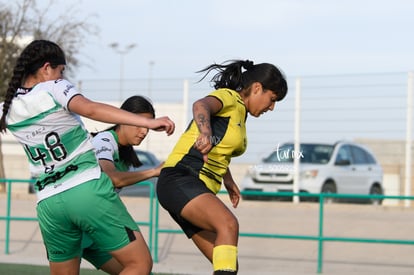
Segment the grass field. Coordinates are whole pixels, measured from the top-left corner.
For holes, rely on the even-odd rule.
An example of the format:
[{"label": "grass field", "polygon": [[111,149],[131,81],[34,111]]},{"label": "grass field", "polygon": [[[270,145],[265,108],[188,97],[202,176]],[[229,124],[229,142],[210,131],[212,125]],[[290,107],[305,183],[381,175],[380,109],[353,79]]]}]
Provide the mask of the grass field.
[{"label": "grass field", "polygon": [[[49,268],[46,266],[29,265],[19,264],[7,264],[1,263],[0,266],[0,274],[5,275],[42,275],[49,274]],[[100,271],[88,269],[81,269],[80,274],[83,275],[101,275],[106,273]]]},{"label": "grass field", "polygon": [[[21,264],[10,264],[0,263],[0,274],[3,275],[42,275],[49,274],[49,268],[46,266],[27,265]],[[105,272],[95,270],[87,269],[81,269],[80,274],[81,275],[102,275],[107,273],[103,273]],[[154,275],[168,275],[170,274],[154,273]]]}]

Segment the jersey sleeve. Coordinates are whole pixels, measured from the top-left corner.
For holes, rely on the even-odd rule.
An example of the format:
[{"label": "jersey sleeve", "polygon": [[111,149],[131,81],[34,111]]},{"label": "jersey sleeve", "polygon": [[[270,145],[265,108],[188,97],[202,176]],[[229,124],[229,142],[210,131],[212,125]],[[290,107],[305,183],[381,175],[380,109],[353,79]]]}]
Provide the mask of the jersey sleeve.
[{"label": "jersey sleeve", "polygon": [[113,139],[112,135],[108,132],[100,132],[102,133],[98,133],[92,140],[92,143],[95,148],[95,152],[98,159],[103,159],[108,160],[114,162],[114,158],[113,158],[115,147],[114,149]]},{"label": "jersey sleeve", "polygon": [[52,89],[53,96],[58,103],[63,106],[64,109],[68,110],[68,104],[71,99],[75,96],[81,94],[76,88],[75,85],[68,81],[64,79],[59,79],[54,81],[55,83],[53,90]]},{"label": "jersey sleeve", "polygon": [[225,112],[230,108],[231,110],[237,103],[237,99],[230,90],[226,89],[219,89],[210,93],[208,96],[211,96],[216,98],[221,102],[223,106],[221,111],[220,112],[220,113]]}]

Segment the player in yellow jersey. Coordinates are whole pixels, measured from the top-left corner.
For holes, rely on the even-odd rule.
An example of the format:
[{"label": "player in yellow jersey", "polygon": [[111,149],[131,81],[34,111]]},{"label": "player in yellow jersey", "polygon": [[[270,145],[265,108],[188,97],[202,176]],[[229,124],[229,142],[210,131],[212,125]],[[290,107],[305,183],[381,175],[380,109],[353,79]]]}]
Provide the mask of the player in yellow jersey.
[{"label": "player in yellow jersey", "polygon": [[237,274],[238,269],[237,258],[237,251],[239,228],[237,219],[225,205],[215,194],[220,190],[222,181],[229,194],[233,207],[237,207],[240,199],[240,191],[232,177],[229,166],[232,157],[239,156],[245,152],[247,143],[245,122],[248,114],[258,117],[267,111],[273,111],[276,101],[280,101],[287,95],[287,83],[284,75],[277,67],[268,63],[255,64],[251,61],[235,60],[219,64],[213,64],[200,71],[205,73],[203,79],[213,70],[219,71],[212,79],[215,90],[207,96],[196,101],[193,105],[193,119],[187,129],[182,135],[166,161],[158,180],[157,187],[157,193],[160,203],[180,226],[186,234],[213,265],[214,274]]}]

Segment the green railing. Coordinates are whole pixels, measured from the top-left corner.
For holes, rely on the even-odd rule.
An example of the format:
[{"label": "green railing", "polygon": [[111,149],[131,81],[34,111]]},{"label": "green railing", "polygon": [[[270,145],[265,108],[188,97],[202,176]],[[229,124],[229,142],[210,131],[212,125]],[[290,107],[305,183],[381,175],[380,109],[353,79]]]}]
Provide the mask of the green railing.
[{"label": "green railing", "polygon": [[11,179],[0,179],[0,182],[5,183],[6,183],[6,191],[7,189],[6,197],[7,195],[6,204],[6,215],[4,216],[0,216],[0,220],[4,220],[6,221],[5,228],[5,254],[9,254],[10,234],[10,224],[12,220],[19,221],[37,221],[37,217],[25,217],[11,216],[11,190],[12,182],[19,183],[33,183],[33,180]]},{"label": "green railing", "polygon": [[[397,196],[375,195],[336,194],[323,193],[317,194],[283,192],[271,192],[243,191],[242,195],[258,196],[281,197],[279,196],[291,197],[295,196],[302,197],[312,197],[319,200],[319,212],[318,235],[300,235],[278,234],[271,234],[256,232],[240,232],[239,236],[244,237],[267,238],[292,239],[318,241],[317,273],[322,273],[323,261],[323,244],[328,241],[335,242],[349,242],[372,243],[394,244],[409,245],[414,245],[414,240],[385,239],[363,238],[324,236],[324,206],[326,198],[343,199],[351,199],[372,200],[385,199],[408,200],[414,200],[414,196]],[[154,262],[158,262],[158,234],[163,233],[178,234],[183,233],[182,230],[166,229],[159,228],[159,207],[157,203],[155,213],[155,235],[152,254],[153,254]],[[227,192],[219,192],[223,194]]]},{"label": "green railing", "polygon": [[[396,244],[405,245],[414,245],[414,240],[388,239],[362,238],[341,237],[329,236],[324,236],[324,207],[326,198],[343,199],[363,199],[370,200],[377,199],[410,200],[414,200],[414,196],[397,196],[375,195],[334,194],[327,194],[323,193],[319,194],[279,192],[267,192],[243,191],[241,194],[251,196],[261,196],[278,197],[282,196],[291,197],[295,196],[302,197],[311,197],[319,200],[319,212],[318,233],[315,235],[300,235],[278,234],[272,234],[257,232],[240,232],[240,237],[292,239],[316,241],[318,245],[317,272],[322,274],[323,262],[323,246],[324,242],[348,242],[371,243]],[[148,235],[148,245],[154,260],[154,262],[158,262],[159,234],[165,233],[174,234],[183,234],[181,230],[168,229],[159,227],[159,204],[156,198],[153,184],[150,182],[141,182],[140,185],[148,185],[150,189],[149,196],[149,217],[148,221],[135,221],[139,226],[148,226],[149,230]],[[12,196],[11,198],[12,183],[33,183],[33,180],[10,179],[0,179],[0,182],[5,182],[7,185],[6,216],[0,216],[0,220],[5,220],[5,254],[9,254],[10,232],[10,225],[11,221],[37,221],[36,217],[11,216],[11,206]]]},{"label": "green railing", "polygon": [[[6,183],[6,212],[5,216],[0,216],[0,220],[5,220],[5,254],[9,254],[10,236],[10,227],[11,221],[38,221],[37,217],[11,216],[12,198],[11,194],[12,192],[12,185],[15,183],[26,183],[33,184],[36,180],[28,179],[0,179],[0,182]],[[151,245],[153,244],[154,234],[154,218],[155,216],[154,211],[154,207],[155,203],[158,203],[155,198],[155,191],[154,186],[151,182],[147,181],[139,182],[139,185],[149,185],[149,217],[148,221],[134,221],[140,226],[149,226],[148,240],[150,251],[152,251]]]}]

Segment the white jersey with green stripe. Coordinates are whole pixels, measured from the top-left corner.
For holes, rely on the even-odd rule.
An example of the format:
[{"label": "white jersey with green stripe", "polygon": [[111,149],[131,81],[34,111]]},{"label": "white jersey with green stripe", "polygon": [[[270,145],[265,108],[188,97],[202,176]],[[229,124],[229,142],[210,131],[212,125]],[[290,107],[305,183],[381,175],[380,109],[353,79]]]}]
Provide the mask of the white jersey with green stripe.
[{"label": "white jersey with green stripe", "polygon": [[114,164],[115,168],[119,171],[128,171],[129,167],[120,157],[119,153],[118,136],[113,130],[103,131],[98,133],[97,135],[93,137],[92,142],[95,148],[96,155],[99,161],[101,159],[110,161]]},{"label": "white jersey with green stripe", "polygon": [[30,164],[30,171],[33,177],[37,178],[36,188],[39,201],[69,189],[92,179],[99,178],[101,173],[90,137],[78,115],[68,110],[68,103],[75,96],[81,96],[73,84],[65,80],[58,80],[39,83],[31,89],[19,89],[11,104],[7,118],[7,127],[20,143],[22,144]]}]

